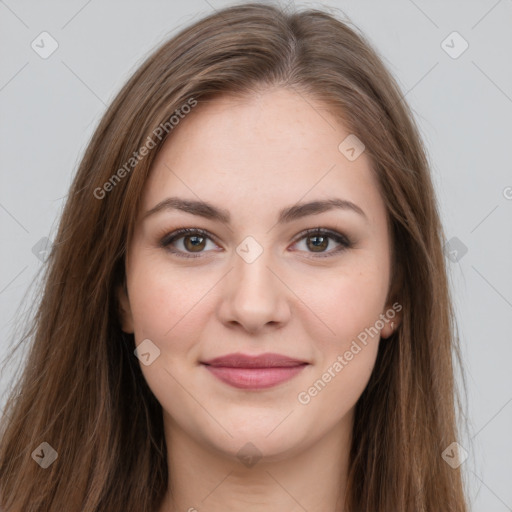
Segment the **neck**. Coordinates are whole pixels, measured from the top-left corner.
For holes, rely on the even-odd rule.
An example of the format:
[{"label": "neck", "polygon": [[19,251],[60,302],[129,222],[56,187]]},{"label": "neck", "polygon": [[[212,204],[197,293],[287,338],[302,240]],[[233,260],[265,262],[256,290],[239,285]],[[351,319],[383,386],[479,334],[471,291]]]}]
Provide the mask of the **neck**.
[{"label": "neck", "polygon": [[168,458],[169,478],[168,491],[159,512],[200,512],[204,510],[211,512],[223,512],[243,510],[247,512],[343,512],[343,502],[346,488],[352,420],[350,413],[343,421],[317,440],[310,440],[292,453],[275,453],[243,461],[238,458],[236,448],[231,454],[221,450],[206,441],[200,442],[181,429],[164,412]]}]

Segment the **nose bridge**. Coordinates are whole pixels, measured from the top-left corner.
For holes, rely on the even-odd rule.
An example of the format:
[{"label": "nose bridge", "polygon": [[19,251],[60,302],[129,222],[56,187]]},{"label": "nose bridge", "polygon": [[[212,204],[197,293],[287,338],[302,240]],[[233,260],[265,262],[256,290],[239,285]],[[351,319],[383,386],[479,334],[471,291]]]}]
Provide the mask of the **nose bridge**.
[{"label": "nose bridge", "polygon": [[268,248],[264,248],[254,237],[248,236],[237,247],[233,259],[234,270],[230,273],[228,282],[223,298],[222,315],[224,321],[232,322],[234,321],[245,326],[247,330],[254,331],[270,322],[283,322],[287,317],[289,311],[285,287],[270,269],[276,266],[272,256],[272,251]]},{"label": "nose bridge", "polygon": [[235,268],[233,273],[233,277],[238,294],[243,296],[248,295],[254,301],[254,295],[260,295],[260,291],[271,290],[275,284],[275,277],[269,269],[272,265],[272,252],[269,247],[265,248],[253,236],[247,236],[236,248],[236,255],[234,259]]}]

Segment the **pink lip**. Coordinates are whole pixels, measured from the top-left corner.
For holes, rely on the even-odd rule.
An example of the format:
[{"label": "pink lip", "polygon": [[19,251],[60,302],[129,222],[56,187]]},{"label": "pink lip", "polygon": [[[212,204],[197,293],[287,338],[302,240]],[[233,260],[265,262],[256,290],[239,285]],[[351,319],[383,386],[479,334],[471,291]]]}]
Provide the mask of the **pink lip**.
[{"label": "pink lip", "polygon": [[245,389],[261,389],[271,387],[290,379],[299,373],[309,363],[278,354],[267,353],[256,356],[252,356],[238,353],[212,359],[202,363],[215,377],[228,384],[235,387]]}]

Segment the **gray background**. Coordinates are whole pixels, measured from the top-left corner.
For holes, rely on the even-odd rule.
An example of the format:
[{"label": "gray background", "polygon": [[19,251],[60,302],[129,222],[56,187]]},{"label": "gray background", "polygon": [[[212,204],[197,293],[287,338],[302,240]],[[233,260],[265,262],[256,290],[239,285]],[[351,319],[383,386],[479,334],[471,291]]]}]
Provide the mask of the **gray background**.
[{"label": "gray background", "polygon": [[[467,435],[457,441],[470,453],[463,465],[475,511],[490,512],[512,511],[512,387],[510,322],[512,318],[512,274],[509,269],[512,258],[512,165],[510,160],[512,99],[512,0],[460,1],[393,0],[388,2],[339,0],[320,3],[295,2],[301,6],[330,6],[335,14],[351,19],[372,42],[400,84],[420,126],[432,164],[432,171],[450,250],[459,249],[448,258],[468,386],[469,428]],[[17,308],[29,304],[24,294],[43,262],[33,253],[44,249],[43,237],[53,238],[59,213],[80,158],[98,121],[120,87],[154,47],[183,27],[214,10],[235,3],[218,0],[191,0],[187,2],[74,0],[66,2],[0,0],[0,144],[1,166],[0,212],[1,253],[0,278],[0,358],[10,352]],[[456,59],[447,54],[441,43],[455,30],[468,42],[469,48]],[[56,51],[44,60],[30,45],[45,30],[59,43]],[[0,393],[5,395],[9,380],[18,369],[13,363],[0,378]],[[446,42],[454,53],[462,48],[460,40],[450,38]]]}]

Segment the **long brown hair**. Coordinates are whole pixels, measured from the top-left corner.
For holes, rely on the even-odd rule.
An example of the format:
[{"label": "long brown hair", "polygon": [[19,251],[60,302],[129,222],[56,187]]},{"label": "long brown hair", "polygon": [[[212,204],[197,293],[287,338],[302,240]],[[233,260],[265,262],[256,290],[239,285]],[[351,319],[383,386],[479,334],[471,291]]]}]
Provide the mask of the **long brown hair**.
[{"label": "long brown hair", "polygon": [[[248,94],[266,87],[292,88],[301,95],[321,101],[364,143],[389,214],[394,252],[393,279],[389,297],[403,305],[401,325],[391,338],[380,344],[376,365],[367,387],[357,403],[346,497],[347,512],[419,512],[424,511],[465,512],[467,507],[461,470],[451,468],[440,455],[457,437],[457,411],[460,406],[454,378],[455,363],[460,357],[442,243],[444,238],[427,159],[415,121],[396,82],[358,29],[321,10],[288,11],[282,8],[254,3],[225,8],[187,27],[153,53],[123,87],[103,117],[88,146],[72,184],[46,268],[40,303],[22,340],[30,343],[25,368],[8,400],[2,422],[0,452],[0,507],[7,512],[94,512],[152,512],[160,506],[167,486],[168,474],[161,407],[146,384],[134,353],[134,338],[121,332],[116,291],[124,283],[124,255],[132,232],[142,190],[156,154],[180,116],[194,105],[226,93]],[[45,441],[58,453],[57,461],[43,470],[30,455]]]}]

